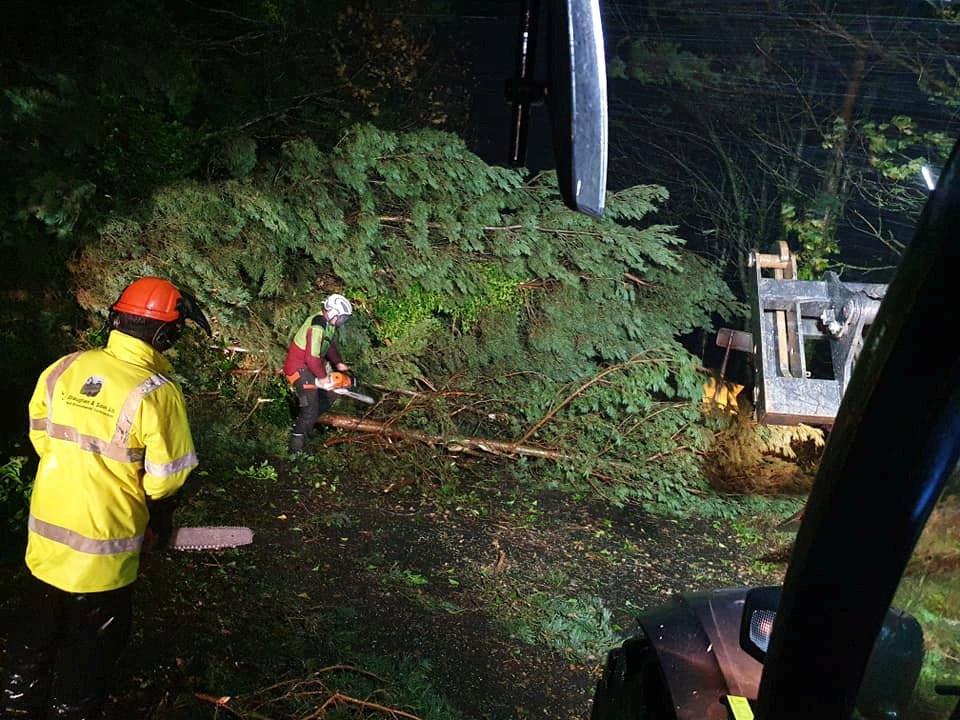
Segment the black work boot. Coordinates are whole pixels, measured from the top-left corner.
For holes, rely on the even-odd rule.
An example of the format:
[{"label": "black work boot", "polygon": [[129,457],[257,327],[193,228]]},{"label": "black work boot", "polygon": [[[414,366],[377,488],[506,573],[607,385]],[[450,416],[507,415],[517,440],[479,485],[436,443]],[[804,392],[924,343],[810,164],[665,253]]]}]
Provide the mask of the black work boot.
[{"label": "black work boot", "polygon": [[305,442],[306,438],[304,434],[292,433],[290,437],[289,446],[289,452],[292,454],[300,454],[304,452]]}]

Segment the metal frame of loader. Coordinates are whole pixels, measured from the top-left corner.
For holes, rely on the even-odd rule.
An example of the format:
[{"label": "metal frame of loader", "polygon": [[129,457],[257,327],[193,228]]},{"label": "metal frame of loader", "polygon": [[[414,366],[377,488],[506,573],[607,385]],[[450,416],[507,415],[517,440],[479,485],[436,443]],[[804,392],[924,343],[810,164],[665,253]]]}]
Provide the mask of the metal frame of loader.
[{"label": "metal frame of loader", "polygon": [[754,402],[758,421],[768,424],[794,424],[832,425],[869,328],[872,324],[887,289],[886,284],[844,283],[832,272],[826,273],[822,281],[797,280],[796,260],[785,242],[780,242],[778,254],[750,253],[747,265],[753,269],[751,290],[754,367],[755,371]]}]

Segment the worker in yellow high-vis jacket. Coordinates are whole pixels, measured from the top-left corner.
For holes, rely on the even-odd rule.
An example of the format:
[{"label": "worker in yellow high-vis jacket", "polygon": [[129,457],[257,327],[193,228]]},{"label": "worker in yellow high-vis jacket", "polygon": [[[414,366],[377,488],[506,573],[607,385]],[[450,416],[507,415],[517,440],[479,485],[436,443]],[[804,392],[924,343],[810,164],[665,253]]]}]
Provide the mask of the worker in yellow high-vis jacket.
[{"label": "worker in yellow high-vis jacket", "polygon": [[162,278],[146,277],[129,284],[111,309],[108,323],[111,329],[106,347],[67,355],[42,372],[29,405],[30,439],[40,458],[30,502],[26,563],[32,577],[22,602],[26,613],[8,644],[7,673],[3,689],[3,717],[90,719],[100,717],[130,631],[132,586],[137,577],[141,550],[152,533],[163,536],[172,529],[172,499],[198,462],[181,390],[171,378],[172,365],[161,353],[176,342],[189,318],[210,334],[210,325],[193,297]]}]

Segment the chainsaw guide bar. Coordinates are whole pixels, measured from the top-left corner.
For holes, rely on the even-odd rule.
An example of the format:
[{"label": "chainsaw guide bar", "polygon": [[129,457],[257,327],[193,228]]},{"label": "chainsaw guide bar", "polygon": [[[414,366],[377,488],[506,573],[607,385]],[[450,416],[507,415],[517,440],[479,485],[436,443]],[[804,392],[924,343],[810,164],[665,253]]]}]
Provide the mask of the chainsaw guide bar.
[{"label": "chainsaw guide bar", "polygon": [[253,540],[253,532],[249,527],[233,526],[210,526],[206,527],[183,527],[175,529],[167,548],[178,550],[210,550],[231,548],[251,544]]},{"label": "chainsaw guide bar", "polygon": [[342,388],[336,388],[332,391],[336,394],[345,396],[369,404],[375,404],[375,400],[371,397],[360,393],[354,392],[346,388],[340,387]]}]

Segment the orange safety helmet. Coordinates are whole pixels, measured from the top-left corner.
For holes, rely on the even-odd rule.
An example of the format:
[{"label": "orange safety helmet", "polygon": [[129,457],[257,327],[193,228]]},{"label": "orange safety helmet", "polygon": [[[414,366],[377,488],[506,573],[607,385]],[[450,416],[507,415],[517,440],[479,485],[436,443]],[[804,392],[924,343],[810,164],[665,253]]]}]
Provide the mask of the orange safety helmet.
[{"label": "orange safety helmet", "polygon": [[[204,330],[208,336],[213,333],[200,305],[194,296],[187,292],[179,289],[169,281],[161,278],[149,276],[138,279],[130,284],[111,307],[108,321],[111,328],[139,337],[162,351],[172,346],[183,332],[186,320],[191,320]],[[149,326],[131,326],[122,319],[126,316],[147,319]]]},{"label": "orange safety helmet", "polygon": [[115,304],[111,307],[112,311],[163,321],[175,321],[182,316],[177,302],[183,297],[179,290],[169,281],[156,277],[144,277],[133,282],[124,290]]}]

